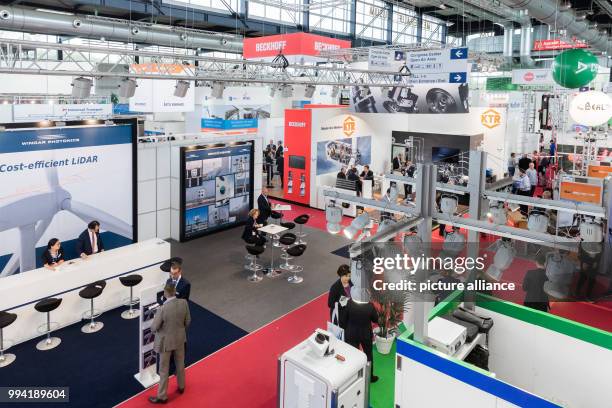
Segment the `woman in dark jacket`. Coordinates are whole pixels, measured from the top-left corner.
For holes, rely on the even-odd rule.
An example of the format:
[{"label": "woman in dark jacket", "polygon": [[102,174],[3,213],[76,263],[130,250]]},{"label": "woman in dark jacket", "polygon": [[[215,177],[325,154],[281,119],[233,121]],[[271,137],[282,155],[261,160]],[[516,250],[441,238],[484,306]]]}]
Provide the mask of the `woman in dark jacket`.
[{"label": "woman in dark jacket", "polygon": [[262,226],[256,222],[256,220],[260,213],[258,209],[253,209],[249,211],[249,217],[247,220],[243,231],[242,238],[246,243],[255,245],[262,246],[266,243],[266,239],[256,230]]},{"label": "woman in dark jacket", "polygon": [[378,381],[378,377],[374,375],[373,364],[373,336],[372,323],[378,323],[378,316],[376,310],[371,302],[358,302],[352,299],[348,303],[346,309],[347,326],[345,330],[345,341],[352,346],[358,349],[361,348],[367,357],[367,361],[371,363],[371,383]]},{"label": "woman in dark jacket", "polygon": [[[330,322],[336,303],[338,303],[338,326],[344,329],[346,328],[346,302],[341,302],[340,301],[342,297],[350,299],[350,289],[353,285],[350,279],[351,275],[350,267],[345,264],[341,264],[337,271],[339,278],[330,288],[328,298],[328,306],[330,310]],[[344,303],[344,306],[340,304]]]},{"label": "woman in dark jacket", "polygon": [[64,254],[59,239],[55,238],[51,238],[48,243],[46,249],[42,255],[43,267],[54,270],[57,266],[61,265],[64,261]]}]

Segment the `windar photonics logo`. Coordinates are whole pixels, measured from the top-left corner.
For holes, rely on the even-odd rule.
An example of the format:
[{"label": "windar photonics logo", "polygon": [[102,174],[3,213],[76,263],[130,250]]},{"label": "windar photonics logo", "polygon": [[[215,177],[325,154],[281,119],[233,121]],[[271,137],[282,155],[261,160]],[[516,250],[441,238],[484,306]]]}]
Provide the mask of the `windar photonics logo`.
[{"label": "windar photonics logo", "polygon": [[354,119],[350,116],[349,116],[343,120],[343,133],[348,137],[352,136],[354,133],[356,129],[356,123]]},{"label": "windar photonics logo", "polygon": [[481,121],[482,125],[490,129],[493,129],[501,124],[501,117],[500,113],[493,109],[489,109],[481,114]]}]

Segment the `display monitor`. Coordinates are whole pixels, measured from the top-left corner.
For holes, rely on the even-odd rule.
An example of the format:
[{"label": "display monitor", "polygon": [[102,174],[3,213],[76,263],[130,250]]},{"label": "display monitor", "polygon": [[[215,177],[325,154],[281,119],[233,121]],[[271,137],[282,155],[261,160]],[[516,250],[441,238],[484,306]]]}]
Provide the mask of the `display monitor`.
[{"label": "display monitor", "polygon": [[460,153],[461,153],[460,149],[444,147],[432,147],[432,162],[437,163],[437,162],[452,163],[459,163]]},{"label": "display monitor", "polygon": [[182,183],[182,206],[181,241],[188,240],[220,230],[240,225],[248,219],[248,212],[253,206],[253,142],[241,142],[232,144],[189,147],[182,147],[181,152],[183,174]]},{"label": "display monitor", "polygon": [[306,167],[306,163],[305,158],[304,156],[298,156],[290,155],[289,158],[289,168],[298,169],[302,169],[303,171]]}]

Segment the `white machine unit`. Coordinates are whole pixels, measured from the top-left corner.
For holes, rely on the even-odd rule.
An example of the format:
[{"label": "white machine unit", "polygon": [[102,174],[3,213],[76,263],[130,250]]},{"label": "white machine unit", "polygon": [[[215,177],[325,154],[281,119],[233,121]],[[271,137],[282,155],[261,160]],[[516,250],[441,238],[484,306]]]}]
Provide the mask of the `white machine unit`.
[{"label": "white machine unit", "polygon": [[[283,408],[365,408],[369,406],[368,401],[366,377],[369,369],[366,356],[363,352],[341,341],[336,340],[331,333],[318,329],[313,335],[293,348],[284,353],[279,359],[278,366],[278,407]],[[315,340],[317,335],[324,336],[328,342],[325,346]]]},{"label": "white machine unit", "polygon": [[467,331],[465,327],[445,319],[438,317],[436,317],[428,323],[428,342],[431,347],[439,351],[449,355],[454,355],[465,342],[467,337]]}]

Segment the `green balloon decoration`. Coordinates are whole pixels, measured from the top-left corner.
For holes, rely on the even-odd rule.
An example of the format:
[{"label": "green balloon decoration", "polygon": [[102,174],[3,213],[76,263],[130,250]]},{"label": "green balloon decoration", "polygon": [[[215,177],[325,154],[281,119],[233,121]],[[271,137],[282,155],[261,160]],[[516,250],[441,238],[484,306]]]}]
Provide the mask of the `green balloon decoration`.
[{"label": "green balloon decoration", "polygon": [[555,57],[552,66],[552,70],[553,78],[557,84],[569,89],[579,88],[585,86],[589,83],[596,77],[598,70],[598,59],[591,53],[582,49],[571,49],[563,52]]}]

